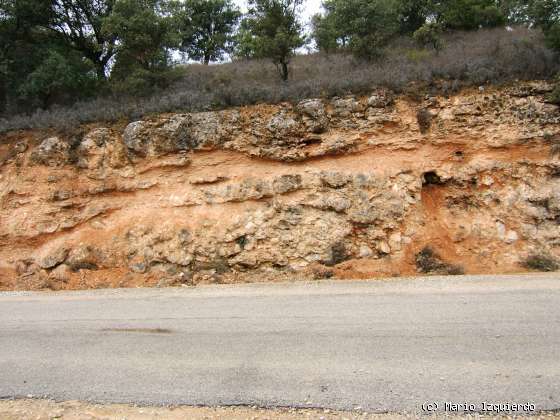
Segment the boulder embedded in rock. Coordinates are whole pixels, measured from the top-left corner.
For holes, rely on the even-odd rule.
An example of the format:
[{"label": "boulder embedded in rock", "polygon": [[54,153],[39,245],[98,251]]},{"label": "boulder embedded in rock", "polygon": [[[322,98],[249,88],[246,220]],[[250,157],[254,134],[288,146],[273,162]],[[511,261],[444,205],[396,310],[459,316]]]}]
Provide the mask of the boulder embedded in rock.
[{"label": "boulder embedded in rock", "polygon": [[84,169],[99,169],[104,167],[115,168],[121,168],[127,165],[129,162],[126,149],[123,143],[119,137],[112,134],[110,130],[106,128],[97,128],[88,133],[83,139],[76,151],[78,159],[77,166]]},{"label": "boulder embedded in rock", "polygon": [[293,117],[289,115],[285,112],[280,112],[271,118],[267,124],[267,128],[272,135],[277,138],[280,138],[292,136],[300,134],[301,129],[300,125]]},{"label": "boulder embedded in rock", "polygon": [[30,158],[33,163],[49,166],[61,166],[68,162],[69,156],[69,151],[70,147],[68,143],[57,137],[50,137],[42,141],[42,142],[31,154]]},{"label": "boulder embedded in rock", "polygon": [[338,189],[343,187],[347,185],[351,181],[351,177],[348,175],[340,172],[334,171],[323,171],[320,175],[322,184],[327,187]]},{"label": "boulder embedded in rock", "polygon": [[220,112],[205,112],[192,114],[189,126],[189,136],[190,140],[187,144],[192,148],[210,148],[219,146],[232,138],[232,134],[240,117],[238,111],[224,111]]},{"label": "boulder embedded in rock", "polygon": [[66,265],[65,264],[61,264],[52,270],[49,275],[49,278],[54,280],[59,281],[64,283],[69,281],[71,276],[71,272],[70,268]]},{"label": "boulder embedded in rock", "polygon": [[309,100],[304,100],[297,105],[298,112],[303,115],[305,123],[309,131],[318,134],[325,132],[328,128],[329,122],[326,112],[324,103],[319,99],[313,99]]},{"label": "boulder embedded in rock", "polygon": [[123,140],[128,150],[139,156],[161,156],[183,150],[189,150],[197,147],[198,143],[194,141],[190,135],[190,128],[191,116],[178,114],[163,120],[155,122],[149,121],[137,121],[129,124],[125,129],[123,133]]},{"label": "boulder embedded in rock", "polygon": [[39,259],[38,263],[41,268],[46,269],[50,269],[55,267],[63,263],[68,255],[68,248],[62,247],[48,253]]},{"label": "boulder embedded in rock", "polygon": [[348,98],[338,98],[333,101],[334,111],[334,115],[338,117],[348,117],[355,113],[362,112],[364,109],[363,105],[357,100],[353,96]]},{"label": "boulder embedded in rock", "polygon": [[388,92],[383,90],[375,93],[369,97],[367,102],[369,107],[374,108],[385,108],[393,103],[393,96]]},{"label": "boulder embedded in rock", "polygon": [[100,263],[103,259],[100,254],[99,250],[87,245],[82,245],[78,247],[71,250],[66,261],[67,265],[74,271],[77,271],[83,269],[90,270],[94,270],[99,267]]},{"label": "boulder embedded in rock", "polygon": [[92,169],[100,167],[103,163],[105,152],[105,144],[109,136],[109,130],[105,128],[99,128],[92,131],[86,135],[78,147],[77,150],[78,159],[77,166],[81,168]]},{"label": "boulder embedded in rock", "polygon": [[273,190],[275,194],[282,194],[290,192],[295,191],[301,188],[302,183],[302,179],[301,175],[284,175],[275,179],[273,182]]}]

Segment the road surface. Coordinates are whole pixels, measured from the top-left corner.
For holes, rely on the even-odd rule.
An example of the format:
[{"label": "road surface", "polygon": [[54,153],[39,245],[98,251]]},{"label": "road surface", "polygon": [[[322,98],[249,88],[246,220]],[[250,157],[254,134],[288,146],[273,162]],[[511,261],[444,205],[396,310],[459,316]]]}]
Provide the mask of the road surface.
[{"label": "road surface", "polygon": [[551,275],[433,278],[356,282],[334,282],[208,287],[189,289],[147,289],[52,293],[0,293],[0,398],[35,396],[67,400],[152,404],[293,406],[367,410],[371,412],[419,412],[426,408],[444,410],[444,402],[475,404],[479,412],[482,402],[533,404],[537,410],[560,409],[560,274]]}]

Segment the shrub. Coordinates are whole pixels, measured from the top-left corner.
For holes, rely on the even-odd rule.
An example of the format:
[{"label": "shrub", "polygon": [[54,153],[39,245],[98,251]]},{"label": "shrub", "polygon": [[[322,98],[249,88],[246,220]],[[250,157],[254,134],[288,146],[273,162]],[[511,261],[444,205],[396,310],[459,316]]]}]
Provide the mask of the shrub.
[{"label": "shrub", "polygon": [[560,51],[560,23],[557,23],[553,25],[546,31],[545,38],[546,36],[546,42],[549,47],[549,48],[553,49],[557,51]]},{"label": "shrub", "polygon": [[431,55],[431,52],[425,49],[411,49],[406,51],[406,55],[407,59],[414,63],[424,61],[430,59]]},{"label": "shrub", "polygon": [[331,248],[331,256],[330,260],[326,261],[325,264],[327,266],[334,266],[343,262],[349,259],[350,257],[348,254],[346,247],[343,242],[338,242],[333,244]]},{"label": "shrub", "polygon": [[464,270],[461,266],[449,264],[442,261],[439,255],[430,247],[426,245],[420,252],[416,254],[416,265],[419,272],[426,274],[458,275],[464,274]]},{"label": "shrub", "polygon": [[417,120],[421,133],[424,134],[430,129],[432,120],[432,115],[427,108],[423,108],[417,111]]},{"label": "shrub", "polygon": [[555,86],[553,91],[546,96],[546,98],[547,102],[558,105],[560,105],[560,82],[557,82]]},{"label": "shrub", "polygon": [[551,272],[556,271],[560,269],[560,265],[557,260],[549,255],[545,254],[534,254],[529,256],[522,262],[522,266],[528,269],[544,272]]},{"label": "shrub", "polygon": [[419,44],[424,47],[430,46],[438,52],[443,46],[441,35],[442,32],[440,26],[434,23],[429,23],[424,25],[416,31],[414,32],[413,37],[415,41]]},{"label": "shrub", "polygon": [[317,280],[329,279],[333,277],[334,277],[334,271],[323,266],[316,266],[312,268],[311,273],[314,279]]}]

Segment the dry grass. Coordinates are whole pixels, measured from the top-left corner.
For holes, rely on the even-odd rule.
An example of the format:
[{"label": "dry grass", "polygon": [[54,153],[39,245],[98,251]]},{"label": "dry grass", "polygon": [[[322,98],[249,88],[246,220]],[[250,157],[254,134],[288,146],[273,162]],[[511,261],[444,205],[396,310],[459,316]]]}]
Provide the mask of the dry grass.
[{"label": "dry grass", "polygon": [[275,67],[267,61],[244,61],[212,66],[188,65],[179,70],[183,73],[173,85],[146,98],[137,98],[117,96],[100,97],[91,101],[78,103],[71,107],[56,107],[46,110],[39,110],[30,115],[8,116],[0,121],[0,132],[17,129],[53,127],[59,129],[69,129],[82,123],[98,121],[135,120],[152,113],[200,111],[260,103],[275,103],[313,97],[329,97],[366,92],[382,85],[398,92],[403,90],[412,82],[419,82],[427,88],[450,93],[464,86],[507,82],[518,79],[551,78],[560,69],[560,65],[554,54],[544,46],[543,37],[540,31],[518,28],[512,31],[497,29],[446,35],[442,51],[421,50],[409,39],[396,40],[387,50],[385,56],[374,62],[357,61],[352,56],[315,54],[297,57],[293,60],[291,80],[287,83],[280,81]]}]

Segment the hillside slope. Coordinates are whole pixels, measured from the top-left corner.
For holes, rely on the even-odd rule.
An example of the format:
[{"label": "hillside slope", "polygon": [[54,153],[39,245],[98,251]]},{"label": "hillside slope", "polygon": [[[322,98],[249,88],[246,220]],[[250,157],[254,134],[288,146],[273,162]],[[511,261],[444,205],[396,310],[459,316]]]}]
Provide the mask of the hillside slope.
[{"label": "hillside slope", "polygon": [[304,101],[299,104],[261,105],[215,112],[163,115],[125,125],[82,127],[78,136],[41,132],[15,132],[3,135],[0,146],[0,289],[57,289],[279,280],[294,276],[356,278],[433,273],[505,273],[527,270],[521,265],[531,256],[551,260],[560,256],[560,108],[544,101],[552,86],[542,81],[507,87],[467,90],[450,97],[427,96],[419,102],[381,89],[368,96]]}]

